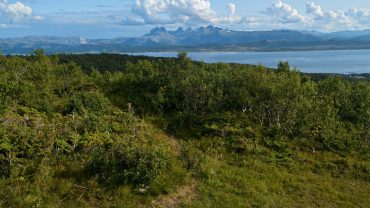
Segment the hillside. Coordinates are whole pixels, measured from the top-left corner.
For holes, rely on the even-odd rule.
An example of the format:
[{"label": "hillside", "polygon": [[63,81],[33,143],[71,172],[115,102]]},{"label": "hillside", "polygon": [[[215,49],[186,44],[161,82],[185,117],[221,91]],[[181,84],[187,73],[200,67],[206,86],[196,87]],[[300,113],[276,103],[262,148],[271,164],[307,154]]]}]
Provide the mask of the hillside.
[{"label": "hillside", "polygon": [[39,50],[29,56],[0,56],[0,148],[0,207],[370,207],[370,177],[370,83],[367,79],[349,78],[333,75],[311,77],[291,69],[288,63],[280,62],[275,70],[259,66],[236,64],[207,64],[190,60],[185,53],[179,53],[177,58],[157,58],[107,54],[61,55],[47,56]]}]

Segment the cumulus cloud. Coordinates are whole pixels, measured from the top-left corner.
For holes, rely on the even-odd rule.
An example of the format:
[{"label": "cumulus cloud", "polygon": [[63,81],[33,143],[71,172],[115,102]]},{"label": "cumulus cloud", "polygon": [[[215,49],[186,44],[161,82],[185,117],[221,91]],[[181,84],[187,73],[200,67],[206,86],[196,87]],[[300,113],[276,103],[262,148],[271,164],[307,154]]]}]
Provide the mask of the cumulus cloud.
[{"label": "cumulus cloud", "polygon": [[306,13],[315,15],[315,16],[319,17],[323,17],[325,15],[320,5],[318,5],[313,2],[307,2],[306,5]]},{"label": "cumulus cloud", "polygon": [[211,7],[211,0],[136,0],[136,2],[132,8],[132,12],[137,16],[134,18],[128,18],[122,22],[125,24],[172,24],[179,23],[190,24],[209,23],[214,24],[231,23],[235,23],[240,22],[242,18],[236,14],[236,5],[231,3],[227,6],[229,12],[229,16],[219,16]]},{"label": "cumulus cloud", "polygon": [[276,29],[280,28],[291,29],[312,29],[330,31],[334,30],[353,29],[362,29],[370,27],[370,8],[353,8],[346,10],[329,10],[316,3],[309,0],[306,4],[306,12],[300,11],[284,0],[273,0],[270,6],[256,15],[251,15],[239,16],[237,12],[237,5],[229,2],[226,6],[226,15],[221,15],[212,9],[213,0],[137,0],[131,7],[132,14],[119,23],[126,25],[156,25],[160,24],[185,25],[214,24],[219,25],[226,24],[251,29],[263,29],[267,28]]},{"label": "cumulus cloud", "polygon": [[370,25],[370,8],[352,8],[345,12],[345,15],[356,20],[357,24],[361,26],[359,27],[369,27]]},{"label": "cumulus cloud", "polygon": [[229,3],[227,6],[227,7],[229,11],[230,16],[232,16],[236,15],[236,5],[233,3]]},{"label": "cumulus cloud", "polygon": [[339,20],[348,19],[344,12],[339,10],[337,11],[330,10],[324,11],[321,7],[320,5],[316,4],[313,2],[310,2],[306,3],[306,13],[308,14],[312,14],[316,20],[324,20],[335,21]]},{"label": "cumulus cloud", "polygon": [[273,4],[264,11],[262,12],[265,14],[271,16],[276,20],[281,23],[301,23],[306,21],[306,18],[298,12],[299,11],[289,4],[285,3],[280,0],[276,0],[278,1],[273,2]]},{"label": "cumulus cloud", "polygon": [[325,10],[319,5],[313,2],[310,2],[306,3],[306,13],[312,16],[313,18],[312,23],[317,27],[324,28],[322,29],[332,30],[338,28],[349,29],[358,27],[362,27],[360,25],[359,18],[357,17],[362,17],[366,14],[365,10],[361,9],[362,10],[354,9],[350,10],[349,12],[345,12],[341,10]]},{"label": "cumulus cloud", "polygon": [[236,10],[237,8],[235,4],[231,3],[230,2],[227,6],[228,12],[229,10],[229,15],[225,17],[219,17],[218,19],[218,23],[241,23],[241,22],[243,18],[236,14]]},{"label": "cumulus cloud", "polygon": [[349,16],[356,18],[366,18],[370,17],[370,8],[352,8],[350,9],[345,13]]},{"label": "cumulus cloud", "polygon": [[266,16],[259,19],[259,25],[271,26],[283,28],[302,29],[315,29],[328,31],[350,29],[360,29],[369,28],[370,24],[370,8],[351,8],[346,11],[342,10],[329,10],[322,8],[322,6],[314,2],[306,2],[306,14],[301,13],[291,5],[286,3],[282,0],[277,0],[272,3],[273,4],[261,13]]},{"label": "cumulus cloud", "polygon": [[33,15],[33,12],[32,8],[20,2],[12,3],[10,3],[5,0],[0,0],[0,13],[2,17],[13,23],[15,22],[19,22],[23,20],[41,20],[42,18],[41,16],[37,16]]}]

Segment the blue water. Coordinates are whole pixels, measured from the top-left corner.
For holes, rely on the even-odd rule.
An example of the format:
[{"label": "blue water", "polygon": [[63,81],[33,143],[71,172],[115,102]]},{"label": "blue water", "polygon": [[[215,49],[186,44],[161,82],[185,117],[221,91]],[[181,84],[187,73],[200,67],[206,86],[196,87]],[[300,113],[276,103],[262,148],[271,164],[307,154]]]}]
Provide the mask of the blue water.
[{"label": "blue water", "polygon": [[[189,55],[193,60],[202,61],[210,63],[224,62],[229,63],[256,64],[261,64],[270,67],[275,67],[279,61],[288,61],[292,67],[297,67],[301,72],[314,73],[340,73],[344,74],[353,73],[370,73],[370,50],[331,50],[329,51],[300,51],[278,52],[190,52]],[[143,55],[159,57],[177,57],[177,52],[148,52],[146,53],[133,53],[133,55]]]}]

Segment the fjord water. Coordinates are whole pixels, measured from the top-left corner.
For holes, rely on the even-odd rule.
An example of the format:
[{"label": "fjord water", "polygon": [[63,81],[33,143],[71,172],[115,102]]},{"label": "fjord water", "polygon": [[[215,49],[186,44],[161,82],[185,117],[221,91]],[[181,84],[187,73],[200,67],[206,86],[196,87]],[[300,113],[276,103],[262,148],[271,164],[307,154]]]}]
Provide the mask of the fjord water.
[{"label": "fjord water", "polygon": [[[288,61],[292,67],[297,67],[301,72],[312,73],[339,73],[343,74],[356,73],[370,73],[370,50],[327,50],[323,51],[298,51],[276,52],[190,52],[188,56],[194,60],[210,63],[215,63],[220,62],[231,63],[254,64],[261,64],[270,67],[276,67],[279,61]],[[143,55],[159,57],[176,57],[177,53],[175,52],[149,52],[145,53],[133,53],[133,55]]]}]

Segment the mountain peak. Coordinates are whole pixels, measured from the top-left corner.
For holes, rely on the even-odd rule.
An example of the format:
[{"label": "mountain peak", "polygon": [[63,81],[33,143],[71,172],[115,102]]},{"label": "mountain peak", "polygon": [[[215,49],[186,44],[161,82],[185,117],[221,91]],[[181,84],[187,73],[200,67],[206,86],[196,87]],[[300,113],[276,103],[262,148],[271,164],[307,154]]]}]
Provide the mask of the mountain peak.
[{"label": "mountain peak", "polygon": [[206,27],[203,26],[197,29],[198,32],[212,32],[224,30],[222,28],[211,26],[213,25],[210,25]]},{"label": "mountain peak", "polygon": [[167,32],[166,28],[162,27],[157,27],[153,29],[152,29],[148,35],[156,35],[164,33],[168,33]]},{"label": "mountain peak", "polygon": [[210,30],[223,30],[221,28],[212,26],[213,25],[211,25],[207,26],[207,29]]},{"label": "mountain peak", "polygon": [[181,27],[180,27],[174,32],[183,32],[185,30]]}]

